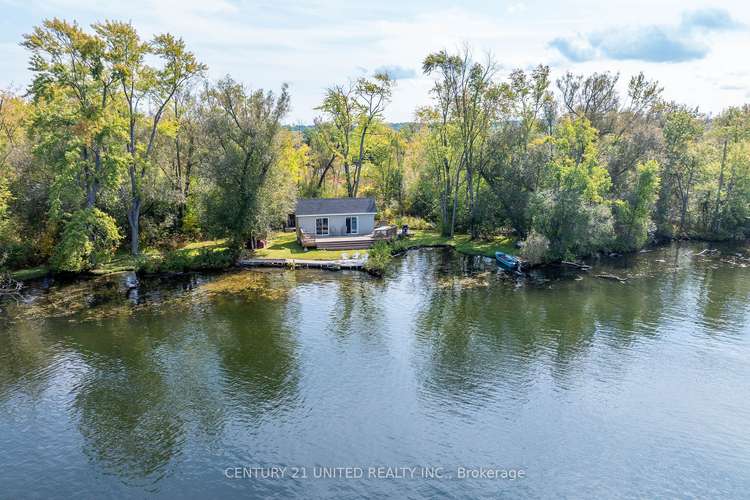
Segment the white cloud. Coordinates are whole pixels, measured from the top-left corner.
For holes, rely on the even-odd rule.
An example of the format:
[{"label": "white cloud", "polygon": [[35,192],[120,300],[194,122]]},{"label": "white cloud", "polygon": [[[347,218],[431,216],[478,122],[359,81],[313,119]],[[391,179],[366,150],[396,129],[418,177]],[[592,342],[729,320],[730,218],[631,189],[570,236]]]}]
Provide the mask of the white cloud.
[{"label": "white cloud", "polygon": [[[289,83],[292,96],[291,122],[310,123],[326,86],[371,72],[376,68],[402,68],[412,77],[399,80],[386,117],[392,121],[412,120],[415,108],[428,103],[431,80],[421,74],[421,62],[428,53],[442,49],[455,50],[468,43],[479,60],[489,50],[497,59],[505,73],[516,67],[526,68],[542,63],[551,65],[554,78],[569,70],[580,72],[609,70],[622,72],[623,79],[641,70],[664,83],[668,97],[714,110],[736,103],[741,90],[721,89],[720,83],[743,85],[746,77],[729,77],[729,72],[737,72],[737,58],[750,43],[747,31],[721,32],[699,40],[709,49],[703,59],[684,62],[679,65],[627,60],[590,60],[590,56],[567,59],[547,43],[558,37],[568,41],[572,50],[586,50],[587,37],[570,38],[571,34],[605,32],[615,26],[631,26],[635,31],[645,26],[691,23],[703,31],[728,22],[723,15],[681,16],[706,6],[704,0],[633,0],[621,3],[586,0],[574,4],[539,0],[519,0],[502,3],[468,2],[461,7],[428,0],[380,2],[366,8],[341,0],[319,0],[302,3],[289,0],[260,1],[242,0],[145,0],[84,2],[79,0],[43,0],[27,4],[18,0],[0,0],[7,15],[0,19],[0,86],[29,83],[25,52],[18,45],[20,34],[29,31],[44,18],[55,16],[78,20],[83,26],[102,19],[130,19],[145,37],[167,30],[185,39],[187,44],[208,67],[211,79],[229,74],[251,86],[277,89],[284,81]],[[750,24],[750,4],[722,5],[735,23]],[[721,83],[700,79],[695,75],[710,75]]]}]

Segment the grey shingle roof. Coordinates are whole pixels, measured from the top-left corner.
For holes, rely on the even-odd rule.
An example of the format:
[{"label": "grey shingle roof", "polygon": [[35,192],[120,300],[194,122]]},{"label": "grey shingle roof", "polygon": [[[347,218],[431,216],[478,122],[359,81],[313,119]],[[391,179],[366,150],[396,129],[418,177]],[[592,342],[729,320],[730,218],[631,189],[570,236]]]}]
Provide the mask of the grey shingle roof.
[{"label": "grey shingle roof", "polygon": [[311,215],[326,214],[331,215],[335,214],[376,213],[375,199],[371,198],[320,198],[316,199],[298,199],[295,212],[297,216],[304,215]]}]

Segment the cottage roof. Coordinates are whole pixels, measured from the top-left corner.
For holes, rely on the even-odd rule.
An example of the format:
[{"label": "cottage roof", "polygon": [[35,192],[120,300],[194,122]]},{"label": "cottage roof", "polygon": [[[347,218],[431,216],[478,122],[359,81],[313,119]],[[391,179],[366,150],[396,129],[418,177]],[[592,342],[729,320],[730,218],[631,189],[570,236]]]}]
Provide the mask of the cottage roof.
[{"label": "cottage roof", "polygon": [[374,198],[317,198],[315,199],[298,199],[295,212],[297,216],[314,215],[360,214],[368,214],[377,212]]}]

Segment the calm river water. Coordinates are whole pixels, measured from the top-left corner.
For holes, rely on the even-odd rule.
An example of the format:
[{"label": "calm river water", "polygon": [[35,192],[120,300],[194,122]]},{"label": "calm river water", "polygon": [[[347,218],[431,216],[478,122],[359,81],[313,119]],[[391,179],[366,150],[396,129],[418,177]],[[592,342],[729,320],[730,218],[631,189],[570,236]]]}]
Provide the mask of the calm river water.
[{"label": "calm river water", "polygon": [[[649,497],[747,498],[750,493],[750,266],[747,247],[722,248],[720,255],[698,255],[701,245],[672,245],[624,259],[596,264],[592,273],[538,274],[525,281],[507,276],[490,263],[440,250],[417,251],[395,261],[390,275],[379,281],[362,273],[269,270],[142,280],[139,290],[125,291],[123,275],[29,290],[26,304],[6,305],[0,319],[0,498],[84,498],[363,497],[569,498]],[[460,478],[460,467],[516,473],[524,477]],[[288,467],[275,478],[252,478],[253,468]],[[349,471],[326,469],[328,474],[363,476],[316,479],[324,467],[352,467]],[[600,272],[629,278],[625,283],[595,278]],[[425,468],[406,474],[394,469],[403,467]]]}]

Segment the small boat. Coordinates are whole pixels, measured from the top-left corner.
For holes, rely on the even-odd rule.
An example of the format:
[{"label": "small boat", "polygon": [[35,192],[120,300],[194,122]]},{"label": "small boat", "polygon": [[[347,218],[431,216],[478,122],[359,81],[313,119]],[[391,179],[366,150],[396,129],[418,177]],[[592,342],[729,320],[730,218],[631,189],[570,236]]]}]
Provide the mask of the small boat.
[{"label": "small boat", "polygon": [[519,266],[519,260],[515,257],[511,255],[507,254],[503,252],[498,251],[495,253],[495,257],[498,264],[503,268],[510,271],[518,270]]}]

